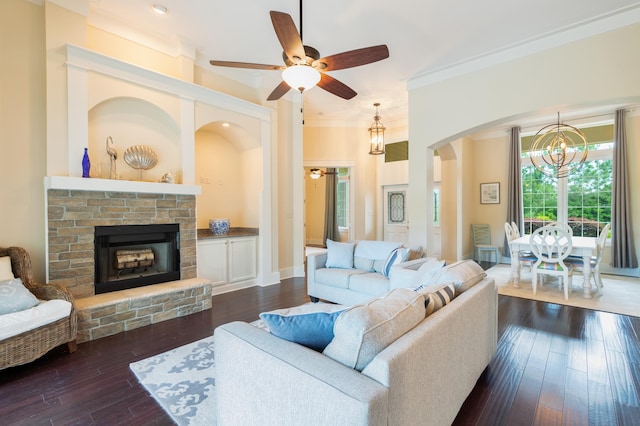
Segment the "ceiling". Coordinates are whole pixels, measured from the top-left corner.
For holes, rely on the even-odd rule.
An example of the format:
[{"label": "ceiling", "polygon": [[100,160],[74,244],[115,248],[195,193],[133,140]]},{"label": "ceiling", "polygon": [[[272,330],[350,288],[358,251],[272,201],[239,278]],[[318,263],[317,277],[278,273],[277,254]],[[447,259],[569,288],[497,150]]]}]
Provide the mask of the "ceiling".
[{"label": "ceiling", "polygon": [[[353,100],[344,100],[315,87],[304,95],[305,120],[372,122],[375,110],[372,103],[381,102],[380,114],[385,125],[407,121],[407,81],[434,80],[461,71],[522,55],[542,46],[547,47],[567,41],[566,34],[579,38],[631,23],[629,19],[639,20],[640,1],[632,0],[458,0],[454,3],[440,0],[397,0],[393,1],[351,0],[307,0],[303,6],[303,42],[318,49],[323,56],[378,44],[388,44],[390,54],[389,59],[356,68],[328,73],[359,92]],[[161,50],[191,52],[200,66],[213,69],[208,63],[209,59],[281,65],[282,49],[272,27],[269,10],[289,12],[299,29],[299,0],[52,0],[60,4],[86,2],[90,24]],[[280,72],[231,69],[216,67],[215,71],[261,88],[265,98],[280,81]],[[167,15],[158,15],[151,10],[152,3],[161,4],[168,9]],[[289,96],[299,96],[291,90]]]}]

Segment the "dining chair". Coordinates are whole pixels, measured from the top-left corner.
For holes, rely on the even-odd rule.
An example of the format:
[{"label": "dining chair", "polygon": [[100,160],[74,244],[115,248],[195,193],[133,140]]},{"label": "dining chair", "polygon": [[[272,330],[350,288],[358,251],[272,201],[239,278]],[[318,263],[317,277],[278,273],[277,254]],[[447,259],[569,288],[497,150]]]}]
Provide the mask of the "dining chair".
[{"label": "dining chair", "polygon": [[[513,222],[511,224],[506,221],[504,226],[511,259],[518,258],[517,278],[519,279],[521,268],[523,265],[531,268],[533,264],[537,259],[531,251],[518,251],[512,246],[511,242],[516,239],[520,237],[519,231]],[[516,287],[518,283],[514,282],[513,283]]]},{"label": "dining chair", "polygon": [[[608,223],[602,229],[596,243],[596,255],[590,257],[591,276],[594,280],[595,283],[598,288],[603,288],[603,284],[600,272],[600,266],[605,248],[606,242],[610,228],[610,223]],[[567,263],[571,263],[576,271],[581,271],[584,267],[584,259],[579,256],[570,256],[564,261]]]},{"label": "dining chair", "polygon": [[487,224],[471,224],[472,229],[474,249],[473,259],[480,263],[481,259],[481,252],[488,252],[488,261],[491,261],[491,253],[495,254],[496,263],[500,262],[499,255],[499,247],[491,244],[491,239],[490,226]]},{"label": "dining chair", "polygon": [[533,293],[535,296],[537,289],[538,274],[557,276],[561,277],[565,300],[568,299],[568,292],[572,285],[573,264],[563,262],[570,254],[572,250],[572,237],[566,229],[567,228],[548,225],[537,229],[531,234],[530,241],[530,245],[533,253],[537,258],[532,268],[532,281]]}]

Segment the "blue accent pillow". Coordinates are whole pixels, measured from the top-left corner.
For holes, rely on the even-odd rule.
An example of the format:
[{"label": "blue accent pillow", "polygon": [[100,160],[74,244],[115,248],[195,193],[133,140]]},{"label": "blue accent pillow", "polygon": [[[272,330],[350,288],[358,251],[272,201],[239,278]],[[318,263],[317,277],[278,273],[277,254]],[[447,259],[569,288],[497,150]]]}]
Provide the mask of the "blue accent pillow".
[{"label": "blue accent pillow", "polygon": [[401,248],[401,247],[393,250],[389,255],[386,261],[382,272],[384,276],[388,277],[390,273],[392,266],[406,261],[409,257],[410,251],[408,248]]},{"label": "blue accent pillow", "polygon": [[326,268],[335,268],[352,269],[354,265],[354,253],[355,243],[345,243],[337,242],[327,239],[326,243],[327,245],[327,258],[325,264]]},{"label": "blue accent pillow", "polygon": [[38,299],[27,289],[24,286],[20,278],[10,279],[11,280],[0,281],[0,315],[22,311],[37,306],[39,303]]},{"label": "blue accent pillow", "polygon": [[330,343],[334,336],[333,329],[334,322],[343,310],[332,312],[318,312],[295,315],[285,315],[274,313],[264,313],[260,314],[260,318],[266,323],[270,330],[271,334],[283,339],[297,343],[319,352],[322,352],[326,346]]}]

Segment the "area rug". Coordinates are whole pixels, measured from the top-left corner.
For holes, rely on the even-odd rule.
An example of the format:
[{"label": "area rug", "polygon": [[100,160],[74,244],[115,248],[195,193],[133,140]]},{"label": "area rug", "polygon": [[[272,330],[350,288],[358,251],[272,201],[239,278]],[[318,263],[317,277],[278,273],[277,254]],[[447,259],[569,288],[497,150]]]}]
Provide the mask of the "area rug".
[{"label": "area rug", "polygon": [[214,344],[213,335],[203,339],[155,356],[130,364],[130,368],[144,387],[178,425],[216,425]]},{"label": "area rug", "polygon": [[592,284],[592,299],[584,299],[582,286],[583,280],[581,274],[575,275],[573,279],[573,288],[568,300],[564,299],[564,293],[559,287],[556,281],[551,281],[547,284],[542,286],[538,285],[537,294],[533,294],[530,271],[526,267],[522,268],[520,280],[520,288],[515,288],[509,284],[510,272],[510,265],[500,264],[487,270],[487,275],[495,279],[500,294],[503,295],[523,298],[614,313],[640,317],[640,279],[637,278],[602,274],[603,282],[603,288],[599,290]]}]

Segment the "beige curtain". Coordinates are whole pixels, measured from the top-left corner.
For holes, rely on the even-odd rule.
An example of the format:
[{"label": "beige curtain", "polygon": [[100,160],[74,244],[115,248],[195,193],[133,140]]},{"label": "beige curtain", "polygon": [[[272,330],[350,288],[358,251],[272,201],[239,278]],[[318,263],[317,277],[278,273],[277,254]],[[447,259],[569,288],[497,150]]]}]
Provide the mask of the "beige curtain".
[{"label": "beige curtain", "polygon": [[339,237],[337,219],[337,196],[336,191],[337,181],[335,168],[327,168],[325,176],[326,180],[325,211],[324,241],[326,246],[327,239],[334,241],[338,241]]},{"label": "beige curtain", "polygon": [[638,263],[634,243],[631,208],[629,198],[632,190],[628,176],[627,149],[625,123],[625,110],[618,110],[615,117],[614,138],[613,165],[612,208],[611,233],[611,266],[618,268],[638,268]]},{"label": "beige curtain", "polygon": [[[519,226],[521,236],[523,233],[523,228],[522,226],[523,218],[521,166],[521,152],[520,127],[512,127],[511,132],[509,154],[508,162],[509,162],[508,170],[507,193],[507,211],[506,222],[514,222]],[[507,237],[505,234],[502,253],[506,257],[510,257],[510,253],[508,245]]]}]

